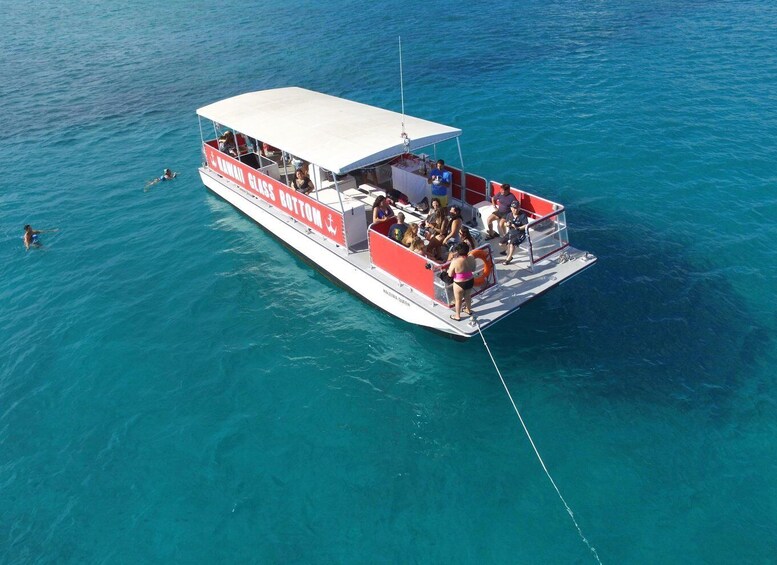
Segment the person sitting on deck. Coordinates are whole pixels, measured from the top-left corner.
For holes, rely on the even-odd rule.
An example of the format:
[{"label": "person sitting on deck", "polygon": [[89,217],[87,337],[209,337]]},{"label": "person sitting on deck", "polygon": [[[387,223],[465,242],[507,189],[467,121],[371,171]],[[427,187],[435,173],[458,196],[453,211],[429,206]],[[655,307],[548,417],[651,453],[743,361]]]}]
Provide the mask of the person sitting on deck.
[{"label": "person sitting on deck", "polygon": [[[517,200],[511,192],[509,184],[506,183],[501,185],[502,192],[492,197],[492,202],[495,207],[495,211],[486,219],[486,228],[488,235],[487,239],[492,239],[500,235],[503,224],[502,219],[505,218],[510,211],[511,204]],[[497,229],[499,233],[495,232],[492,228],[492,223],[497,221]]]},{"label": "person sitting on deck", "polygon": [[237,152],[234,134],[232,131],[226,131],[218,140],[218,147],[219,151],[223,152],[235,157],[237,156]]},{"label": "person sitting on deck", "polygon": [[507,257],[503,263],[505,265],[509,265],[513,258],[514,250],[526,239],[526,231],[528,220],[525,212],[520,209],[520,204],[516,201],[511,204],[511,212],[504,218],[505,224],[508,230],[506,235],[501,239],[500,244],[509,246],[507,250],[500,253],[503,254],[507,253]]},{"label": "person sitting on deck", "polygon": [[447,206],[448,195],[448,191],[452,183],[452,173],[445,170],[445,161],[441,159],[437,161],[435,168],[431,170],[428,182],[431,186],[432,196],[438,198],[442,207]]},{"label": "person sitting on deck", "polygon": [[426,247],[423,241],[420,237],[415,237],[410,245],[410,250],[415,253],[427,257],[426,251]]},{"label": "person sitting on deck", "polygon": [[307,176],[302,168],[298,168],[295,173],[295,178],[293,182],[293,186],[295,190],[304,194],[310,194],[315,188],[310,178]]},{"label": "person sitting on deck", "polygon": [[448,221],[447,225],[448,231],[447,235],[442,240],[442,245],[452,246],[456,244],[460,241],[459,237],[460,229],[463,226],[460,207],[455,205],[450,207],[450,211],[448,217]]},{"label": "person sitting on deck", "polygon": [[398,242],[402,242],[405,234],[408,228],[408,224],[405,223],[405,217],[403,213],[399,212],[396,217],[398,222],[392,226],[389,231],[389,237],[394,240]]},{"label": "person sitting on deck", "polygon": [[445,219],[440,230],[435,236],[429,237],[429,243],[427,251],[435,257],[442,259],[447,255],[448,250],[446,246],[452,247],[459,242],[458,236],[460,227],[462,223],[460,208],[454,205],[450,209],[450,213]]},{"label": "person sitting on deck", "polygon": [[414,240],[419,236],[418,234],[419,228],[418,224],[413,224],[408,226],[401,241],[404,246],[409,248]]},{"label": "person sitting on deck", "polygon": [[440,200],[437,198],[432,198],[431,205],[431,209],[428,214],[421,227],[426,231],[425,235],[430,238],[439,234],[442,229],[442,225],[444,217],[444,211],[440,204]]},{"label": "person sitting on deck", "polygon": [[380,195],[375,200],[373,204],[373,223],[376,223],[386,221],[394,217],[394,213],[387,201],[386,196]]},{"label": "person sitting on deck", "polygon": [[[459,230],[459,240],[463,242],[468,244],[471,250],[476,249],[478,245],[475,239],[472,235],[468,227],[462,224]],[[447,261],[451,261],[455,256],[455,251],[451,250],[448,255]]]}]

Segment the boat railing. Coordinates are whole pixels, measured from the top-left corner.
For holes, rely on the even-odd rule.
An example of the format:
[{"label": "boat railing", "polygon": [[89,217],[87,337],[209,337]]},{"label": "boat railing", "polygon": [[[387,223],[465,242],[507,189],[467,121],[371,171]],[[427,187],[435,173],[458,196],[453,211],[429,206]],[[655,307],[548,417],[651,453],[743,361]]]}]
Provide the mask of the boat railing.
[{"label": "boat railing", "polygon": [[[475,296],[497,284],[497,277],[494,265],[492,247],[487,243],[485,243],[469,253],[477,259],[475,271],[473,271],[475,279],[475,286],[473,290],[472,296]],[[436,264],[431,267],[434,273],[435,293],[434,300],[450,306],[454,300],[452,283],[446,282],[440,277],[440,273],[449,269],[450,265],[450,261],[440,264]]]},{"label": "boat railing", "polygon": [[388,236],[389,230],[394,223],[388,221],[372,223],[368,229],[369,235],[368,240],[370,261],[372,266],[380,269],[413,289],[430,298],[435,298],[434,274],[432,268],[433,262],[426,257],[418,254]]},{"label": "boat railing", "polygon": [[[369,252],[372,266],[380,269],[404,284],[439,303],[449,307],[453,304],[453,288],[451,283],[443,280],[440,275],[449,268],[451,262],[439,263],[414,252],[387,235],[393,223],[387,222],[378,222],[371,225],[369,231]],[[473,296],[478,294],[495,285],[497,280],[491,248],[489,244],[483,244],[471,253],[478,260],[475,272],[476,285],[473,291]]]},{"label": "boat railing", "polygon": [[[531,219],[538,219],[564,207],[560,204],[545,198],[533,194],[517,187],[512,187],[511,192],[519,202],[522,210],[526,212]],[[491,180],[491,195],[498,194],[501,192],[501,182]]]},{"label": "boat railing", "polygon": [[530,220],[527,226],[527,237],[530,260],[532,266],[536,263],[566,248],[569,244],[567,226],[564,206],[560,209],[536,219]]},{"label": "boat railing", "polygon": [[[282,212],[292,220],[301,223],[341,246],[348,247],[344,216],[343,212],[330,205],[295,190],[261,169],[254,168],[234,157],[220,151],[210,143],[204,142],[203,149],[206,164],[211,170],[238,185],[254,199],[260,200]],[[363,226],[364,220],[362,215],[361,220]]]},{"label": "boat railing", "polygon": [[446,164],[445,169],[451,171],[452,175],[452,182],[451,193],[452,197],[467,205],[474,205],[488,199],[487,192],[488,182],[484,177],[464,172],[460,169],[450,166]]}]

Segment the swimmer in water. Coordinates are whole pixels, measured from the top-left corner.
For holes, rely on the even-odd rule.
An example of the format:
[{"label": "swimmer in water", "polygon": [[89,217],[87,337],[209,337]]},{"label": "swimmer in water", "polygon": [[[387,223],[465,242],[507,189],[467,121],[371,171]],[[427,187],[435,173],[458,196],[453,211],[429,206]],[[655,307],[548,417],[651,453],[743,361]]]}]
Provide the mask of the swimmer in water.
[{"label": "swimmer in water", "polygon": [[39,234],[49,232],[53,232],[58,231],[58,229],[38,230],[34,230],[29,224],[24,226],[24,233],[23,240],[26,250],[28,250],[32,247],[39,247],[42,245],[39,239]]},{"label": "swimmer in water", "polygon": [[150,181],[148,181],[144,189],[145,192],[152,186],[156,184],[167,180],[171,180],[177,177],[178,172],[174,172],[170,169],[166,168],[161,176]]}]

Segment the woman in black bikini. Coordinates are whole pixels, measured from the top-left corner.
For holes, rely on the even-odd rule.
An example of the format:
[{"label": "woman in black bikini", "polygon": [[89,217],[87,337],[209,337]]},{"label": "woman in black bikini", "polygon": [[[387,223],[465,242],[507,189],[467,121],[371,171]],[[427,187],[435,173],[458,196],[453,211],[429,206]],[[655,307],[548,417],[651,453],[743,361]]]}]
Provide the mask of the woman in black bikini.
[{"label": "woman in black bikini", "polygon": [[462,301],[465,302],[465,312],[472,317],[471,304],[471,300],[472,290],[474,286],[474,271],[476,267],[476,263],[475,258],[468,256],[470,249],[468,244],[461,242],[454,248],[456,256],[451,262],[448,270],[448,274],[453,280],[455,315],[451,315],[450,318],[456,321],[461,321],[461,311]]},{"label": "woman in black bikini", "polygon": [[295,175],[296,177],[293,182],[293,185],[296,190],[305,194],[310,194],[315,188],[310,178],[305,175],[304,171],[300,168],[301,169],[297,169]]}]

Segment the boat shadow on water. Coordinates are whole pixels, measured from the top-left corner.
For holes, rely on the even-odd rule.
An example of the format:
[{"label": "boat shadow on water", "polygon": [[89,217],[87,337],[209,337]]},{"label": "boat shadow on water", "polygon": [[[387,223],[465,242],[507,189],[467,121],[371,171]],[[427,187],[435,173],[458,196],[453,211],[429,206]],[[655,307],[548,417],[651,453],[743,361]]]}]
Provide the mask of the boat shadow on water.
[{"label": "boat shadow on water", "polygon": [[[716,269],[688,256],[684,242],[657,239],[651,231],[633,224],[615,223],[584,210],[575,219],[576,244],[598,251],[600,261],[582,276],[532,302],[485,331],[485,336],[502,370],[518,356],[522,367],[537,367],[533,375],[508,370],[510,380],[546,378],[585,379],[573,384],[590,394],[643,399],[686,406],[709,404],[715,410],[724,410],[725,399],[767,361],[773,342],[771,329],[756,318],[747,302]],[[404,334],[413,346],[438,350],[439,354],[463,356],[463,370],[483,360],[482,343],[478,337],[462,343],[445,334],[408,324],[378,309],[365,308],[365,341],[382,336]],[[258,231],[279,244],[276,253],[288,250],[295,259],[311,267],[309,275],[349,290],[348,285],[316,269],[315,265],[266,230]],[[216,207],[223,205],[215,197],[208,200]],[[382,319],[389,327],[371,323]]]},{"label": "boat shadow on water", "polygon": [[747,379],[768,363],[773,345],[772,319],[777,326],[777,311],[771,317],[758,319],[752,308],[715,266],[690,257],[683,242],[658,239],[648,229],[632,224],[616,224],[588,212],[581,212],[575,220],[576,243],[597,252],[600,261],[584,277],[578,278],[538,301],[533,301],[505,321],[486,331],[486,337],[501,365],[516,355],[526,364],[543,367],[546,378],[554,378],[558,371],[571,375],[584,374],[586,390],[600,390],[608,396],[632,397],[635,393],[646,399],[692,406],[702,403],[724,410],[720,403],[742,386],[758,386]]}]

